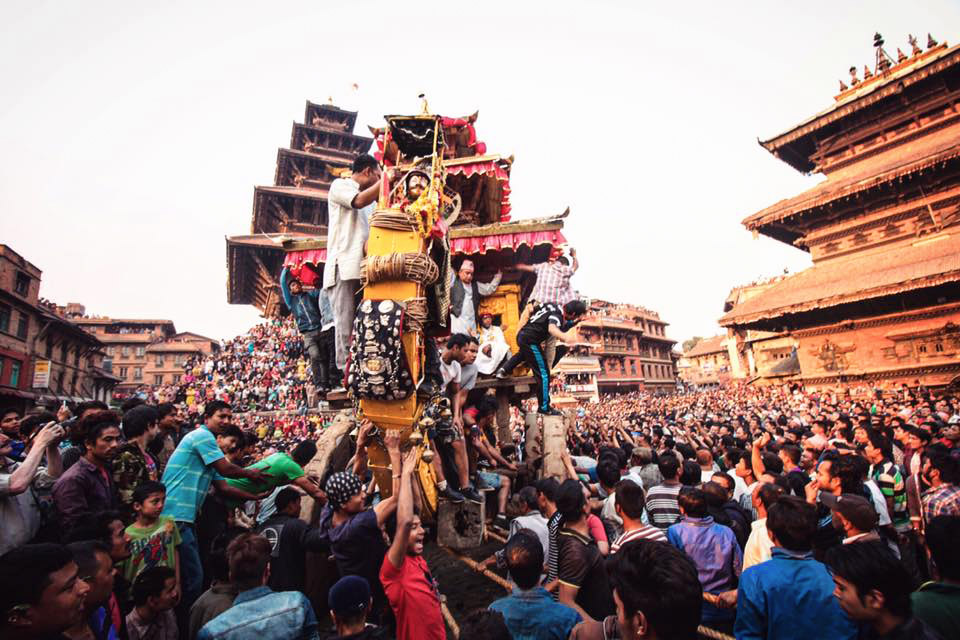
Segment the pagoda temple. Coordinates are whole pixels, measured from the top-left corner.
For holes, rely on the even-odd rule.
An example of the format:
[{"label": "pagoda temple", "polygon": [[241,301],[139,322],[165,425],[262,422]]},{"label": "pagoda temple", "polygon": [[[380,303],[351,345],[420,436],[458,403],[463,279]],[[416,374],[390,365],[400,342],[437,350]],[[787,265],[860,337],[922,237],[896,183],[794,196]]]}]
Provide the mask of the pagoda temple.
[{"label": "pagoda temple", "polygon": [[929,387],[957,384],[960,379],[960,48],[928,38],[924,48],[911,35],[906,48],[890,55],[879,33],[874,38],[875,60],[861,71],[853,66],[830,107],[760,145],[801,173],[820,173],[826,179],[800,195],[781,201],[743,220],[746,228],[810,252],[814,265],[802,272],[778,279],[749,297],[729,300],[719,324],[728,328],[735,368],[746,369],[752,334],[776,335],[795,345],[800,381],[809,387],[826,386],[839,382],[862,383],[879,388],[918,381]]},{"label": "pagoda temple", "polygon": [[326,236],[328,222],[327,195],[330,184],[341,172],[348,171],[354,156],[370,151],[374,139],[353,134],[358,113],[342,110],[335,106],[307,101],[303,123],[293,123],[290,147],[278,149],[274,185],[254,187],[251,235],[227,237],[228,302],[234,304],[252,304],[269,316],[276,312],[279,300],[278,277],[285,255],[282,245],[284,239]]}]

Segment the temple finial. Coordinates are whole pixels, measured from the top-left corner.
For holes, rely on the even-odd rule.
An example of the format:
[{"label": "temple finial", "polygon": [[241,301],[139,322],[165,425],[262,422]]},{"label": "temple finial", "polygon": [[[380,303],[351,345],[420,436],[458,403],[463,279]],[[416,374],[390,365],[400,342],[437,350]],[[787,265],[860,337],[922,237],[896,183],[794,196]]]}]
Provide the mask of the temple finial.
[{"label": "temple finial", "polygon": [[907,57],[898,46],[897,51],[897,63],[901,63],[907,59]]},{"label": "temple finial", "polygon": [[930,33],[928,33],[927,49],[931,49],[937,46],[938,42],[934,39]]},{"label": "temple finial", "polygon": [[910,33],[908,36],[908,42],[911,46],[912,50],[911,55],[915,56],[923,52],[918,45],[918,39]]},{"label": "temple finial", "polygon": [[421,115],[430,115],[428,103],[424,93],[422,93],[417,96],[421,101],[421,108],[422,112]]},{"label": "temple finial", "polygon": [[864,69],[863,78],[865,82],[868,79],[873,77],[873,73],[872,73],[867,65],[864,65]]},{"label": "temple finial", "polygon": [[840,92],[844,92],[850,88],[844,83],[842,79],[839,81],[840,87]]},{"label": "temple finial", "polygon": [[874,72],[881,74],[885,72],[891,67],[893,62],[892,59],[883,47],[885,41],[879,32],[875,32],[874,39],[874,46],[876,50],[876,59]]},{"label": "temple finial", "polygon": [[851,66],[849,69],[849,73],[851,77],[851,86],[855,86],[859,84],[860,81],[857,76],[857,70],[855,66]]}]

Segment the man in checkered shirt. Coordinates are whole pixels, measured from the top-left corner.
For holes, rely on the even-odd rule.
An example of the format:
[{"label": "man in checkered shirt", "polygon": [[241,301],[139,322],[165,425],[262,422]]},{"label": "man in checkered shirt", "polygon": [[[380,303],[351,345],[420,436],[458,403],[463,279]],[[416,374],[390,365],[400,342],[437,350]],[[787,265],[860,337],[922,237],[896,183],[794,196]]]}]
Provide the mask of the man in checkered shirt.
[{"label": "man in checkered shirt", "polygon": [[561,307],[576,297],[570,286],[570,279],[579,267],[575,249],[571,248],[570,253],[572,260],[572,266],[567,264],[566,258],[562,257],[559,250],[554,249],[547,262],[533,265],[520,264],[516,265],[517,270],[536,274],[537,281],[529,298],[540,303],[554,303]]}]

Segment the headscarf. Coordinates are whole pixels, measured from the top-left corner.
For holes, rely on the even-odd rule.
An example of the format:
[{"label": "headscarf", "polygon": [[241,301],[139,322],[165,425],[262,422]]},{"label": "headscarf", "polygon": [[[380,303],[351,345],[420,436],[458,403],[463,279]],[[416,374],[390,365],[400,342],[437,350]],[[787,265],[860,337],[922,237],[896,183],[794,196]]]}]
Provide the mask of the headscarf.
[{"label": "headscarf", "polygon": [[361,479],[351,471],[345,471],[332,474],[327,481],[326,486],[326,491],[328,502],[332,509],[339,509],[351,498],[362,490],[363,484]]}]

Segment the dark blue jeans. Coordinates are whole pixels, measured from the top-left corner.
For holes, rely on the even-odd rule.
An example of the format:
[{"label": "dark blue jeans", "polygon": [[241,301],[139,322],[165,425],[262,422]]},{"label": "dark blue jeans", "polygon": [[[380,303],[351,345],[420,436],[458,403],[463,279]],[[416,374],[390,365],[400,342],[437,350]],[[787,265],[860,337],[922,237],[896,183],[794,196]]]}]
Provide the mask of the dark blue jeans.
[{"label": "dark blue jeans", "polygon": [[181,538],[181,544],[178,548],[180,561],[181,575],[181,603],[189,607],[200,597],[203,587],[203,567],[194,525],[186,522],[177,522]]}]

